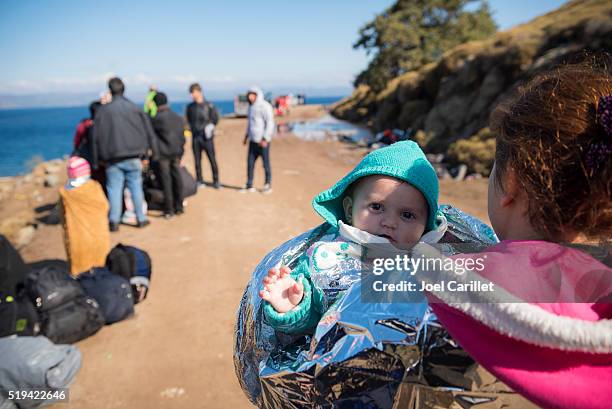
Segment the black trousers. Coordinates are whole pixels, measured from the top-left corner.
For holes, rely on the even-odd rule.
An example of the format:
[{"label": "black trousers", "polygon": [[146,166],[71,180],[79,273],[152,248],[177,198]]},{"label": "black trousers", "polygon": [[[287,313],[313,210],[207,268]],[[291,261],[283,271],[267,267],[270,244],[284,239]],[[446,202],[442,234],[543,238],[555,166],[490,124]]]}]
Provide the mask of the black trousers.
[{"label": "black trousers", "polygon": [[160,158],[157,162],[157,167],[156,172],[158,176],[164,196],[164,213],[172,213],[183,210],[183,199],[182,195],[183,189],[180,171],[180,160],[177,156],[173,158]]},{"label": "black trousers", "polygon": [[247,188],[251,188],[253,184],[254,169],[254,165],[256,160],[260,156],[262,157],[265,174],[265,183],[270,185],[271,181],[271,170],[269,157],[270,145],[270,141],[264,149],[258,143],[250,142],[249,145],[247,163]]},{"label": "black trousers", "polygon": [[218,169],[215,154],[213,139],[205,139],[204,135],[193,135],[192,146],[195,164],[196,178],[198,182],[203,182],[201,161],[202,151],[205,151],[211,166],[213,181],[215,184],[219,182]]}]

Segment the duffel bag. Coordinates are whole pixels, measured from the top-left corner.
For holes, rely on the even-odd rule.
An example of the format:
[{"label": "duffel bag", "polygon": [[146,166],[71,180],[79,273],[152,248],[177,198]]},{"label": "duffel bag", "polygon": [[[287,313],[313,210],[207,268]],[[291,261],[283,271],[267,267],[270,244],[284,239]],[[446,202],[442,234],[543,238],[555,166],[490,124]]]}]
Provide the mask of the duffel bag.
[{"label": "duffel bag", "polygon": [[99,330],[105,323],[105,319],[96,301],[88,296],[81,295],[57,307],[42,312],[41,317],[41,328],[44,335],[56,344],[70,344],[91,336]]},{"label": "duffel bag", "polygon": [[144,191],[145,199],[147,203],[149,210],[164,210],[164,194],[162,190],[154,188],[145,188]]},{"label": "duffel bag", "polygon": [[78,280],[88,296],[96,300],[105,319],[106,325],[123,320],[134,313],[134,300],[130,283],[123,277],[110,271],[105,268],[94,268],[89,271],[79,275]]},{"label": "duffel bag", "polygon": [[195,195],[197,193],[198,187],[197,183],[195,179],[184,166],[180,166],[180,175],[182,183],[182,198],[184,199],[191,196]]}]

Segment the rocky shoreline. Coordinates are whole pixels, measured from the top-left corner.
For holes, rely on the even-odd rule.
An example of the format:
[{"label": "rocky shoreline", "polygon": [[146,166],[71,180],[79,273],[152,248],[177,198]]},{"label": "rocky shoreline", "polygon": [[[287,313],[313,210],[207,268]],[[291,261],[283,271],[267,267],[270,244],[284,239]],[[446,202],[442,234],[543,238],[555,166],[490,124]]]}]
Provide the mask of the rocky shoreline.
[{"label": "rocky shoreline", "polygon": [[358,87],[351,95],[333,106],[332,113],[335,117],[368,126],[376,132],[391,128],[408,129],[415,133],[414,138],[428,153],[444,153],[452,167],[462,163],[468,164],[468,171],[488,176],[493,163],[494,137],[487,127],[491,110],[501,101],[513,94],[517,87],[535,75],[560,63],[578,61],[612,49],[612,3],[604,0],[574,0],[566,3],[556,10],[536,18],[529,22],[496,34],[485,40],[462,44],[444,54],[438,62],[429,64],[416,71],[409,71],[388,82],[386,89],[378,93],[372,92],[365,86]]},{"label": "rocky shoreline", "polygon": [[66,181],[65,164],[65,159],[56,159],[37,164],[32,171],[27,174],[0,178],[0,234],[4,235],[19,249],[25,247],[32,239],[40,224],[49,222],[46,212],[53,211],[54,203],[59,199],[58,188]]}]

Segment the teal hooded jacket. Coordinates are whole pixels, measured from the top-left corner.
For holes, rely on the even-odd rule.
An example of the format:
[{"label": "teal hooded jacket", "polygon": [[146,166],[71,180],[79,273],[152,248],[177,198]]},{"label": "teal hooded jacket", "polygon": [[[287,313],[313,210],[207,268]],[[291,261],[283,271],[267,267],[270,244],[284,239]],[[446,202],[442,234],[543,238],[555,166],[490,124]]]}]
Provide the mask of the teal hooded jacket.
[{"label": "teal hooded jacket", "polygon": [[[329,226],[329,231],[339,238],[339,221],[345,219],[342,201],[349,186],[360,178],[373,175],[381,175],[390,176],[409,183],[420,191],[425,198],[428,205],[428,218],[426,226],[426,232],[434,230],[438,227],[438,206],[439,186],[436,173],[423,152],[414,141],[402,141],[374,151],[365,156],[355,168],[333,186],[316,196],[312,203],[314,209],[325,221]],[[306,251],[292,272],[291,277],[304,285],[304,295],[302,301],[293,309],[285,313],[278,313],[268,302],[264,301],[264,316],[267,322],[276,330],[287,333],[304,333],[311,332],[316,326],[323,314],[323,292],[312,284],[311,273],[312,269]]]}]

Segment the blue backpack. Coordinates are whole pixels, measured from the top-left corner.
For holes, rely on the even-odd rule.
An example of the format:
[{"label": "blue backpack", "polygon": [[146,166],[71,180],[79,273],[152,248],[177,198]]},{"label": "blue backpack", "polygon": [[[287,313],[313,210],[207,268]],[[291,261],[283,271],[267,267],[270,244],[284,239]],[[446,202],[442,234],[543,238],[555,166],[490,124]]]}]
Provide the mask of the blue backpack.
[{"label": "blue backpack", "polygon": [[127,246],[120,243],[113,248],[108,255],[106,261],[107,268],[114,273],[123,277],[129,281],[132,287],[135,305],[146,298],[150,284],[152,272],[152,266],[151,259],[147,252],[132,246]]},{"label": "blue backpack", "polygon": [[93,268],[87,272],[83,273],[78,276],[78,280],[85,291],[86,295],[96,300],[107,324],[111,324],[122,320],[130,316],[134,313],[134,301],[130,283],[124,278],[102,267],[103,268]]}]

